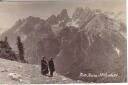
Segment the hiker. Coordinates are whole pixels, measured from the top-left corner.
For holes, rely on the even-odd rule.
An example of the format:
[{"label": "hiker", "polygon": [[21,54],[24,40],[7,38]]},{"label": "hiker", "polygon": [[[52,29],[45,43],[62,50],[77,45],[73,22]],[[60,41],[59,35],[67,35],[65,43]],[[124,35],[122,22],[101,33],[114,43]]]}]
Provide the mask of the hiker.
[{"label": "hiker", "polygon": [[43,55],[41,62],[41,74],[44,75],[48,74],[49,70],[48,72],[48,64],[45,57]]},{"label": "hiker", "polygon": [[53,59],[52,57],[49,62],[48,62],[50,74],[50,77],[53,77],[53,73],[55,70]]}]

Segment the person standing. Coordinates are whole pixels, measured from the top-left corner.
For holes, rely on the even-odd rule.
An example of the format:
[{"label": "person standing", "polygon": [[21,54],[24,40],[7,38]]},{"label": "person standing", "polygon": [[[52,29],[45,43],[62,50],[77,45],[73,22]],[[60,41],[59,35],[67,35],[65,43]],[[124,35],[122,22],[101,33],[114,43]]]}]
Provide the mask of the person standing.
[{"label": "person standing", "polygon": [[45,57],[43,55],[41,62],[41,74],[44,75],[48,74],[49,70],[48,72],[48,64]]},{"label": "person standing", "polygon": [[50,77],[53,77],[53,73],[55,70],[53,59],[52,57],[49,62],[48,62],[50,74]]}]

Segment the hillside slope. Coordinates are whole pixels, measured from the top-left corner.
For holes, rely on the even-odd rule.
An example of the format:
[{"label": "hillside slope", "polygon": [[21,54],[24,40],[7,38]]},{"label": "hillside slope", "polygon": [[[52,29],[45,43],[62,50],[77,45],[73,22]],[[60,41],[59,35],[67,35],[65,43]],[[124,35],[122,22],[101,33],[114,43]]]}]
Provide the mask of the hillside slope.
[{"label": "hillside slope", "polygon": [[[44,84],[49,83],[76,83],[81,81],[74,81],[70,79],[60,75],[56,73],[55,74],[53,78],[46,76],[41,75],[40,72],[40,67],[39,65],[35,65],[27,64],[20,63],[13,61],[2,59],[0,59],[0,83],[3,84],[42,84],[46,83]],[[14,79],[13,79],[11,75],[13,74],[17,74],[15,75],[20,76],[20,78]]]}]

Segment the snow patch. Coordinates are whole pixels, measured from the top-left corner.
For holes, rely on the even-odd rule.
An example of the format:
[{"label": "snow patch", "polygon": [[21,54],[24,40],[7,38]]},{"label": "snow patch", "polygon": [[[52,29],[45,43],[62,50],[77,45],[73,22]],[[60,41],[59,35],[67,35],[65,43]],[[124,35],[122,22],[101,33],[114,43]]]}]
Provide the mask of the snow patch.
[{"label": "snow patch", "polygon": [[8,76],[13,80],[14,80],[22,82],[22,78],[21,80],[22,76],[20,74],[14,73],[9,73]]},{"label": "snow patch", "polygon": [[21,29],[16,29],[14,33],[18,33],[20,30]]},{"label": "snow patch", "polygon": [[28,38],[27,37],[25,34],[22,38],[23,42],[24,41]]},{"label": "snow patch", "polygon": [[120,54],[120,50],[117,48],[115,48],[116,53],[117,51],[118,57]]},{"label": "snow patch", "polygon": [[62,20],[57,23],[59,24],[64,23],[64,20]]},{"label": "snow patch", "polygon": [[122,36],[124,36],[127,40],[127,33],[121,32],[120,32]]},{"label": "snow patch", "polygon": [[21,33],[20,35],[22,39],[22,41],[24,41],[28,38],[27,37],[25,34]]},{"label": "snow patch", "polygon": [[61,77],[63,81],[68,80],[66,77]]},{"label": "snow patch", "polygon": [[80,20],[78,19],[76,20],[72,20],[72,21],[67,23],[67,26],[73,26],[78,28],[80,26],[76,23]]}]

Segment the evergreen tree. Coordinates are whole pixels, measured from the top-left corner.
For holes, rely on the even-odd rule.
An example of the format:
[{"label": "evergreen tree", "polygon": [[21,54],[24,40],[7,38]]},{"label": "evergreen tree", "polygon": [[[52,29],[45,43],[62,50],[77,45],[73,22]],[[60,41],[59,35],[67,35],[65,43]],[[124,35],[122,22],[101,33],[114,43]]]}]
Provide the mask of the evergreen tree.
[{"label": "evergreen tree", "polygon": [[24,49],[23,45],[21,41],[21,39],[18,35],[17,40],[17,45],[19,53],[19,57],[20,61],[25,63],[26,62],[24,58]]},{"label": "evergreen tree", "polygon": [[10,45],[9,45],[7,36],[5,36],[4,43],[4,47],[10,49],[11,49]]},{"label": "evergreen tree", "polygon": [[7,42],[8,39],[6,35],[4,41],[5,42]]}]

